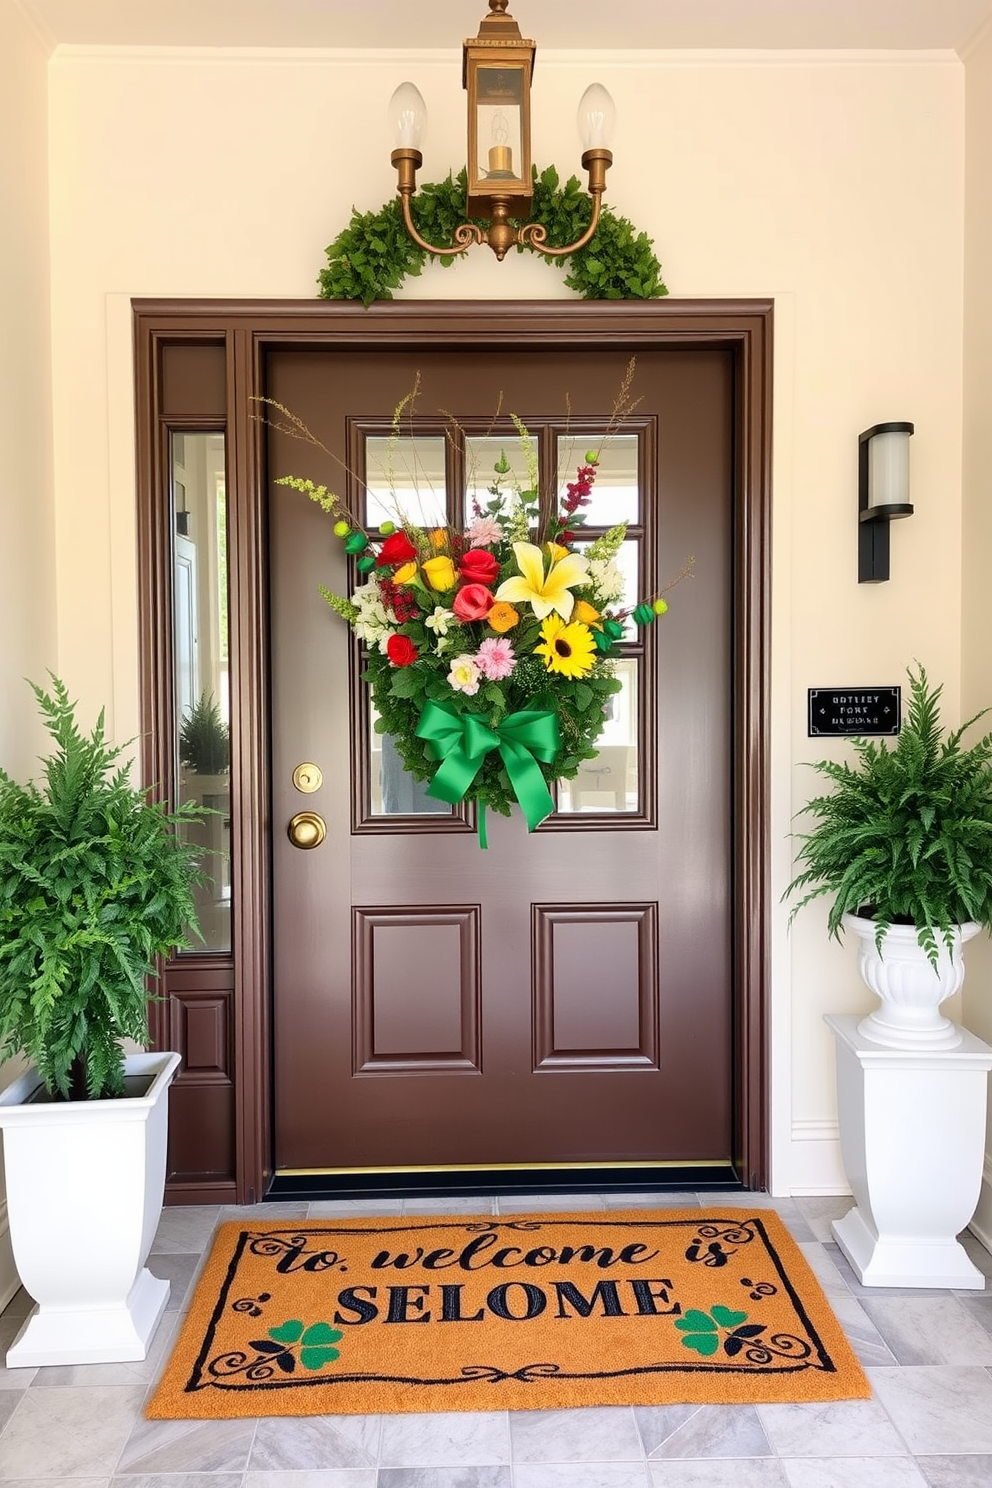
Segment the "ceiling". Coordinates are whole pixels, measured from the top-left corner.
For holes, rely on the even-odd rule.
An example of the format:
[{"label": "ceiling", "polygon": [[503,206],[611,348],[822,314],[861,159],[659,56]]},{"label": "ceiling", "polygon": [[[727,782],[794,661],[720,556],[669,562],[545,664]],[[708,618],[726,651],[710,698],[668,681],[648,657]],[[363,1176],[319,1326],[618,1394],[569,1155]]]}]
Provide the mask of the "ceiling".
[{"label": "ceiling", "polygon": [[[549,49],[714,48],[867,49],[964,49],[992,15],[992,0],[510,0],[523,33]],[[149,46],[376,48],[453,48],[475,32],[489,0],[15,0],[49,44]]]}]

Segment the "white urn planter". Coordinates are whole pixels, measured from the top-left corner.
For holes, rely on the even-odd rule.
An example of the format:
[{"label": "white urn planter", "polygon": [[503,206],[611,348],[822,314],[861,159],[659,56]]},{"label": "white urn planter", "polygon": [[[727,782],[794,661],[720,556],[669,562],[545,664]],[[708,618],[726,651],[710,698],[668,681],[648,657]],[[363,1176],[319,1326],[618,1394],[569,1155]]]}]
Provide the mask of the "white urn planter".
[{"label": "white urn planter", "polygon": [[871,1042],[890,1048],[915,1049],[953,1049],[961,1044],[961,1030],[940,1012],[941,1004],[961,989],[965,973],[962,946],[979,932],[980,926],[971,922],[955,926],[953,948],[949,949],[937,932],[938,959],[936,969],[919,943],[916,926],[890,925],[883,936],[881,953],[875,943],[876,926],[873,920],[849,914],[843,917],[843,925],[857,941],[858,969],[865,983],[880,1000],[880,1006],[858,1024],[858,1032]]},{"label": "white urn planter", "polygon": [[144,1265],[159,1221],[165,1186],[169,1086],[181,1061],[177,1052],[135,1054],[126,1059],[126,1077],[152,1079],[145,1093],[114,1100],[71,1102],[30,1101],[39,1079],[31,1069],[0,1094],[0,1112],[12,1248],[21,1283],[37,1303],[6,1354],[7,1367],[142,1360],[168,1300],[169,1282],[153,1277]]}]

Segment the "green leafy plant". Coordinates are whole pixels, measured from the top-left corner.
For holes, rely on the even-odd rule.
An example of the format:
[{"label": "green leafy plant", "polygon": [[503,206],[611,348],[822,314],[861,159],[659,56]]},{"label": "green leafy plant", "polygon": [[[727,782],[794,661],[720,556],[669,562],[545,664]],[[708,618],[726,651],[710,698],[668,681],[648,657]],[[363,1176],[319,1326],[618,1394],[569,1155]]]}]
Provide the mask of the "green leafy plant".
[{"label": "green leafy plant", "polygon": [[198,927],[192,887],[206,881],[195,846],[185,842],[177,829],[202,817],[202,809],[187,803],[174,813],[129,783],[127,765],[118,764],[126,745],[112,746],[105,739],[103,711],[88,737],[80,731],[64,684],[53,675],[51,694],[32,684],[44,724],[57,747],[43,763],[43,786],[18,784],[0,769],[0,1055],[22,1053],[31,1060],[50,1095],[57,1099],[97,1099],[125,1094],[122,1038],[148,1043],[146,975],[154,974],[156,958],[189,944],[187,932]]},{"label": "green leafy plant", "polygon": [[199,774],[219,774],[228,770],[230,761],[229,727],[222,721],[219,705],[211,693],[203,692],[195,705],[186,713],[181,722],[179,738],[181,763]]},{"label": "green leafy plant", "polygon": [[833,894],[827,926],[836,937],[846,912],[875,920],[878,949],[890,924],[915,924],[919,941],[936,968],[939,936],[950,948],[954,925],[971,921],[992,930],[992,733],[965,748],[961,736],[989,710],[983,710],[945,738],[938,713],[942,686],[931,688],[924,668],[909,669],[910,693],[908,716],[893,748],[884,741],[854,739],[855,764],[821,760],[812,767],[834,785],[832,793],[811,799],[801,811],[817,820],[812,832],[801,834],[797,861],[802,867],[785,894],[802,894],[789,919],[814,898]]},{"label": "green leafy plant", "polygon": [[[326,249],[328,264],[318,276],[321,297],[337,300],[360,300],[365,306],[376,300],[389,299],[406,277],[419,275],[430,255],[416,245],[405,228],[398,196],[385,204],[378,212],[354,213],[348,225]],[[595,235],[585,247],[559,261],[544,255],[546,261],[567,264],[565,284],[587,299],[649,299],[668,295],[650,238],[604,204]],[[534,166],[534,193],[530,220],[546,227],[549,247],[562,247],[577,240],[590,221],[590,199],[574,175],[562,186],[556,169],[552,165],[541,172]],[[423,184],[411,201],[411,209],[418,232],[428,241],[438,245],[453,243],[456,226],[466,220],[466,171],[440,182]],[[457,260],[442,256],[441,263],[448,268]]]}]

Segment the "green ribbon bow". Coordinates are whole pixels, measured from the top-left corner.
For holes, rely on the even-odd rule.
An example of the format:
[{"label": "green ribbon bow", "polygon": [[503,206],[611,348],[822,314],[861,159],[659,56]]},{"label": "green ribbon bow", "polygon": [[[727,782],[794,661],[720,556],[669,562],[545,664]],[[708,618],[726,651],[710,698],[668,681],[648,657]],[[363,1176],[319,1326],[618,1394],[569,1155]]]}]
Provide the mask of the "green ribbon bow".
[{"label": "green ribbon bow", "polygon": [[[558,715],[550,711],[524,710],[510,714],[497,726],[492,726],[482,715],[469,712],[459,713],[443,705],[427,700],[422,710],[415,734],[427,742],[429,756],[441,762],[426,793],[454,805],[463,800],[489,752],[498,748],[512,787],[527,822],[531,832],[554,810],[554,801],[537,761],[552,762],[559,749]],[[487,847],[484,803],[479,803],[479,846]]]}]

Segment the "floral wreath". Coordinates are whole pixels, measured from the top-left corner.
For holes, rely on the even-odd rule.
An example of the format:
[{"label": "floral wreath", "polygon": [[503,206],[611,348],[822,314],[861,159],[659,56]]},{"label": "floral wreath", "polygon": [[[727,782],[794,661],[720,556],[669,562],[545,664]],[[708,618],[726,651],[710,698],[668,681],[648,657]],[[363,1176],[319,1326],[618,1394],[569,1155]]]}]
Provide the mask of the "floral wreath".
[{"label": "floral wreath", "polygon": [[[480,846],[487,846],[485,807],[507,816],[518,802],[531,832],[556,809],[549,785],[575,777],[585,761],[595,758],[609,698],[623,686],[613,673],[628,621],[646,627],[669,609],[663,594],[691,572],[693,559],[660,594],[629,607],[624,600],[624,578],[615,560],[627,530],[623,521],[578,549],[602,449],[590,449],[548,514],[542,515],[534,447],[523,421],[511,415],[528,465],[527,488],[514,479],[504,452],[494,465],[486,502],[475,500],[465,529],[417,527],[403,515],[381,524],[373,538],[325,485],[288,475],[274,482],[301,491],[335,518],[334,532],[354,562],[359,581],[348,598],[320,587],[327,604],[347,622],[365,649],[363,679],[370,687],[376,714],[375,731],[390,735],[407,772],[427,785],[428,796],[451,805],[476,801]],[[602,443],[630,410],[631,362]],[[273,426],[326,449],[287,408],[273,404],[288,421]],[[398,438],[401,417],[416,396],[416,388],[393,414],[393,435]]]}]

